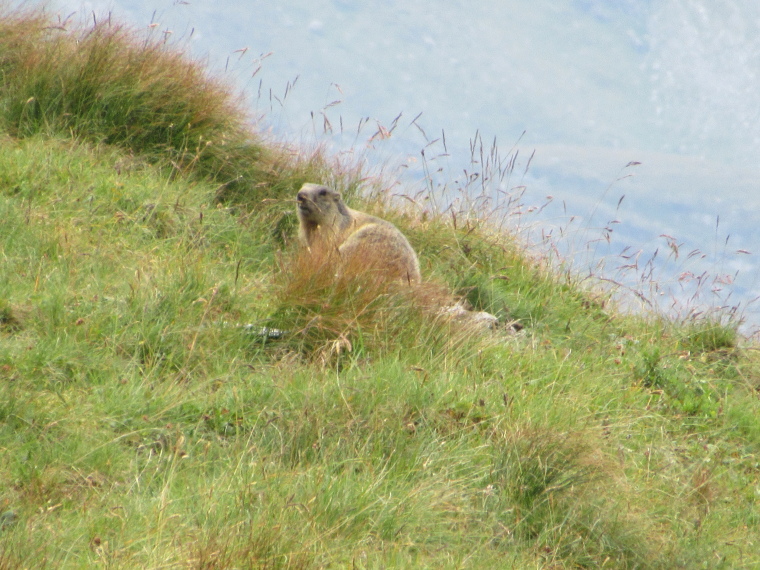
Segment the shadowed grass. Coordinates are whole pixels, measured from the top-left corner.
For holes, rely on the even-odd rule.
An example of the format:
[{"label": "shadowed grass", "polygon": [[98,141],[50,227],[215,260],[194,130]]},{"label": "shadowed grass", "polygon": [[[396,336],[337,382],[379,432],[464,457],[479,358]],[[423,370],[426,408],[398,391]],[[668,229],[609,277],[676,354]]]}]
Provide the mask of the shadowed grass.
[{"label": "shadowed grass", "polygon": [[87,27],[77,27],[69,22],[64,25],[47,12],[20,8],[14,11],[4,8],[0,24],[0,69],[4,78],[0,89],[0,129],[17,138],[42,133],[119,146],[177,172],[212,180],[217,183],[216,198],[257,205],[265,198],[288,196],[307,179],[326,179],[331,168],[328,161],[319,152],[304,157],[283,145],[268,141],[254,131],[241,98],[233,94],[225,83],[210,75],[203,64],[193,60],[159,34],[145,37],[121,25],[112,23],[110,17]]}]

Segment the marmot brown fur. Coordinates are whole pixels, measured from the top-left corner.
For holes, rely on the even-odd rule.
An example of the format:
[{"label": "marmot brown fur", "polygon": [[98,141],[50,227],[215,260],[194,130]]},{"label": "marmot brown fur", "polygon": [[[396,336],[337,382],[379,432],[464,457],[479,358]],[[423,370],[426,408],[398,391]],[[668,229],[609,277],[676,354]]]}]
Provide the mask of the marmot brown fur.
[{"label": "marmot brown fur", "polygon": [[303,245],[311,249],[319,247],[335,248],[340,258],[340,265],[355,270],[376,270],[389,279],[398,279],[409,283],[421,281],[419,264],[416,254],[404,235],[390,222],[347,207],[341,197],[340,193],[325,186],[306,183],[297,194],[297,210],[300,222],[299,237]]}]

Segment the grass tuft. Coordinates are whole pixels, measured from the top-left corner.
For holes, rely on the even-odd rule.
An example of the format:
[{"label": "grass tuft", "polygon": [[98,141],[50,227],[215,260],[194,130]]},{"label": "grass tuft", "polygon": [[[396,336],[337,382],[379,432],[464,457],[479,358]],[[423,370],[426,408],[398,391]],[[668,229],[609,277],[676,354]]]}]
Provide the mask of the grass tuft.
[{"label": "grass tuft", "polygon": [[243,100],[232,93],[226,83],[210,75],[204,64],[188,57],[184,51],[161,36],[144,36],[108,18],[85,27],[63,26],[45,11],[19,8],[14,11],[5,9],[0,22],[0,70],[4,77],[0,91],[0,129],[14,137],[23,138],[41,133],[118,146],[178,173],[208,179],[217,183],[217,199],[257,206],[262,200],[292,195],[305,180],[324,179],[331,168],[321,151],[304,158],[286,146],[275,144],[254,131]]},{"label": "grass tuft", "polygon": [[736,323],[727,324],[713,321],[709,318],[692,323],[687,323],[681,333],[682,337],[680,343],[684,350],[695,353],[707,353],[730,352],[737,347],[739,336]]},{"label": "grass tuft", "polygon": [[594,436],[588,433],[558,433],[554,429],[529,427],[515,429],[493,441],[494,467],[491,475],[489,507],[513,537],[541,551],[548,564],[571,563],[577,567],[596,566],[598,560],[616,560],[616,568],[656,567],[654,551],[646,541],[643,530],[634,517],[621,514],[619,499],[600,492],[612,475],[610,468],[591,446]]},{"label": "grass tuft", "polygon": [[313,247],[309,249],[303,248],[281,259],[273,313],[268,322],[269,326],[289,331],[291,347],[312,359],[316,358],[323,363],[334,363],[349,354],[352,360],[387,356],[399,350],[397,339],[406,338],[405,349],[441,357],[455,348],[464,352],[475,350],[475,343],[483,341],[483,334],[474,325],[448,317],[444,309],[457,301],[443,286],[429,282],[420,284],[389,281],[384,274],[383,260],[375,250],[354,256],[347,264],[334,249]]}]

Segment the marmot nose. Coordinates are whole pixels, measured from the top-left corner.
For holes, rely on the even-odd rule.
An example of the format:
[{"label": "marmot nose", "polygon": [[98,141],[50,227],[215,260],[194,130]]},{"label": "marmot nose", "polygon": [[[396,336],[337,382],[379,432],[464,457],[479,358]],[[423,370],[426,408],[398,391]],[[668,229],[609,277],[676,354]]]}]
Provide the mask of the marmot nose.
[{"label": "marmot nose", "polygon": [[297,200],[298,202],[302,202],[305,200],[305,196],[303,192],[298,192],[297,196]]}]

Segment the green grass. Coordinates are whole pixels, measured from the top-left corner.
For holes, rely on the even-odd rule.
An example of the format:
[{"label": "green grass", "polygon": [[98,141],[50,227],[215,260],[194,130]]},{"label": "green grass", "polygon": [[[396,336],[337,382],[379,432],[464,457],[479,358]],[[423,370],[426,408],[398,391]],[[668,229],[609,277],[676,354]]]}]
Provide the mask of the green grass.
[{"label": "green grass", "polygon": [[[0,24],[3,78],[0,95],[0,568],[502,568],[759,568],[760,369],[754,346],[739,338],[734,325],[704,320],[675,324],[660,317],[624,315],[608,299],[527,255],[512,237],[473,219],[456,228],[439,216],[414,217],[372,197],[353,195],[363,174],[318,152],[302,153],[265,141],[251,129],[221,83],[169,46],[156,45],[105,23],[94,31],[49,30],[44,15],[7,13]],[[419,253],[426,285],[411,291],[372,289],[373,283],[337,280],[296,253],[292,192],[305,180],[329,181],[348,191],[352,205],[386,215],[402,228]],[[458,291],[478,308],[518,321],[524,328],[483,334],[452,325],[435,308]],[[167,127],[190,115],[202,118],[173,140]],[[265,325],[291,331],[281,340],[266,340],[254,332]],[[234,152],[196,143],[221,137],[233,141]]]}]

